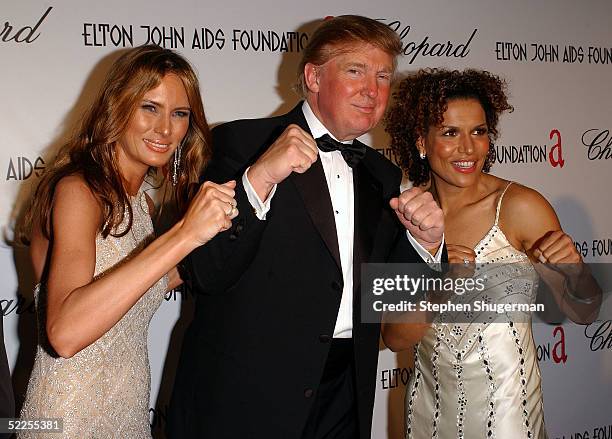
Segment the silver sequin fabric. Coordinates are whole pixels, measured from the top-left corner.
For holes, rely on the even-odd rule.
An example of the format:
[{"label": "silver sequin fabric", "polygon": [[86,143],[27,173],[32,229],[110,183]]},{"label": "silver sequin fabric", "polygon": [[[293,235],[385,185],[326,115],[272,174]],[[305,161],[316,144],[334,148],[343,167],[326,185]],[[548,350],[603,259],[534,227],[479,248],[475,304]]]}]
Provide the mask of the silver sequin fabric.
[{"label": "silver sequin fabric", "polygon": [[[167,286],[167,279],[165,275],[147,291],[123,317],[107,333],[68,360],[54,353],[46,340],[44,320],[44,287],[36,287],[39,341],[34,366],[28,386],[25,402],[21,412],[21,419],[63,418],[63,434],[43,434],[39,432],[24,432],[17,437],[22,438],[151,438],[149,420],[150,374],[147,344],[148,329],[151,318],[162,302]],[[99,234],[96,239],[96,257],[95,278],[101,277],[142,249],[153,238],[153,227],[143,188],[131,200],[133,219],[132,228],[122,237],[107,236],[104,240]],[[125,230],[127,223],[126,217],[116,230]]]},{"label": "silver sequin fabric", "polygon": [[[547,437],[545,430],[541,378],[531,326],[530,315],[522,315],[518,322],[504,313],[496,319],[484,322],[475,315],[465,316],[460,321],[455,315],[436,320],[415,349],[415,369],[408,383],[406,397],[406,439],[454,438],[543,439]],[[512,246],[498,225],[502,195],[498,202],[495,223],[475,248],[477,275],[487,280],[481,299],[495,303],[511,302],[520,303],[534,303],[539,278],[526,255]]]}]

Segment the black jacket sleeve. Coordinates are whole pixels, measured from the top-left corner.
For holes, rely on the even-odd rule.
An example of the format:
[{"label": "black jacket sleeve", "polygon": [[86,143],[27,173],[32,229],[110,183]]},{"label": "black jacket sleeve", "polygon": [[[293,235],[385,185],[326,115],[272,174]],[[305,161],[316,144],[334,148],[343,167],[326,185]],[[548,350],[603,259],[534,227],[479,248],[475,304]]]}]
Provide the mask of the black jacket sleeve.
[{"label": "black jacket sleeve", "polygon": [[201,182],[210,181],[221,183],[234,179],[237,183],[235,197],[239,214],[232,222],[232,228],[219,234],[210,241],[192,252],[183,263],[183,267],[188,273],[189,279],[196,291],[211,294],[221,293],[237,282],[253,259],[266,226],[266,221],[258,219],[248,199],[242,183],[242,176],[245,171],[256,159],[261,148],[260,144],[255,146],[249,136],[247,121],[241,121],[217,126],[212,132],[215,151],[211,162],[202,176]]}]

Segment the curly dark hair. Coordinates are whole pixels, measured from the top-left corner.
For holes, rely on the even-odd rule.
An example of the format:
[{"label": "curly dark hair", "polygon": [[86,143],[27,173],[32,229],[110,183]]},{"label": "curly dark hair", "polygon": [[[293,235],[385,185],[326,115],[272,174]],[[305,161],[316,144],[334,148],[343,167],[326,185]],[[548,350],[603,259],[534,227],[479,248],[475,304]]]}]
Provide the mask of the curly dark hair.
[{"label": "curly dark hair", "polygon": [[485,113],[488,128],[489,150],[483,169],[484,173],[489,171],[495,159],[494,141],[498,136],[497,125],[501,112],[514,110],[508,102],[506,93],[507,87],[506,81],[499,77],[486,71],[467,69],[463,71],[440,69],[422,69],[414,73],[410,74],[400,81],[397,89],[393,94],[394,102],[385,119],[386,130],[391,137],[391,147],[398,160],[398,165],[402,168],[414,185],[420,185],[428,182],[430,178],[430,167],[427,160],[420,159],[416,144],[419,137],[425,137],[430,127],[443,123],[443,114],[447,109],[449,100],[474,98],[479,101]]}]

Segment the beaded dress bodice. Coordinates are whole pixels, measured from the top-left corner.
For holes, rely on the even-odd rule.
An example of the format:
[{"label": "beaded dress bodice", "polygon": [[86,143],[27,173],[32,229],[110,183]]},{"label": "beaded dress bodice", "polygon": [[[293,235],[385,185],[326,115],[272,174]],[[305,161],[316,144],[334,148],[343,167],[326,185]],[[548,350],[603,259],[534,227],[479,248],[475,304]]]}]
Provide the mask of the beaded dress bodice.
[{"label": "beaded dress bodice", "polygon": [[[406,402],[406,439],[433,438],[446,439],[451,438],[546,439],[543,416],[541,380],[529,314],[525,314],[516,319],[516,315],[488,313],[480,316],[472,313],[461,316],[448,314],[435,321],[415,349],[415,368],[407,387]],[[500,208],[505,189],[498,202],[494,224],[482,240],[476,246],[476,276],[485,279],[485,289],[478,294],[485,303],[534,303],[537,289],[538,276],[526,255],[512,246],[498,225]]]},{"label": "beaded dress bodice", "polygon": [[[118,322],[100,338],[70,358],[65,359],[57,356],[47,342],[44,321],[45,297],[44,288],[37,287],[36,291],[38,316],[39,338],[35,362],[21,415],[21,419],[54,418],[63,418],[63,431],[62,435],[50,434],[49,438],[150,438],[149,414],[150,374],[147,346],[148,329],[151,318],[162,302],[167,285],[167,279],[165,275],[148,290]],[[96,258],[94,279],[102,276],[143,248],[153,236],[153,227],[145,195],[142,189],[131,200],[133,220],[131,229],[121,237],[96,237]],[[47,437],[43,434],[25,432],[18,437]],[[116,230],[125,230],[127,219]]]}]

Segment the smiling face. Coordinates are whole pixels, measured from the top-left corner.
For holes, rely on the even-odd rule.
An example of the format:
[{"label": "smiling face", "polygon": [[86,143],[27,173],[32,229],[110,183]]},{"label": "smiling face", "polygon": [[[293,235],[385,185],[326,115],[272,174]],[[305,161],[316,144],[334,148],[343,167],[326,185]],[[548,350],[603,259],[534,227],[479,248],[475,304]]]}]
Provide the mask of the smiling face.
[{"label": "smiling face", "polygon": [[313,112],[328,130],[339,140],[351,140],[364,134],[377,125],[384,113],[388,101],[393,67],[393,56],[370,44],[360,44],[349,47],[322,65],[306,64],[304,74],[308,90],[307,99]]},{"label": "smiling face", "polygon": [[456,187],[467,187],[475,184],[480,177],[489,149],[489,139],[485,113],[479,101],[471,99],[456,99],[448,102],[448,107],[443,116],[443,120],[441,126],[431,126],[425,138],[420,138],[418,147],[421,152],[425,152],[434,177]]},{"label": "smiling face", "polygon": [[189,129],[190,109],[188,98],[183,84],[180,78],[174,74],[166,74],[158,86],[146,92],[131,117],[127,127],[117,144],[118,159],[121,172],[125,179],[129,181],[143,178],[150,167],[160,167],[167,163]]}]

